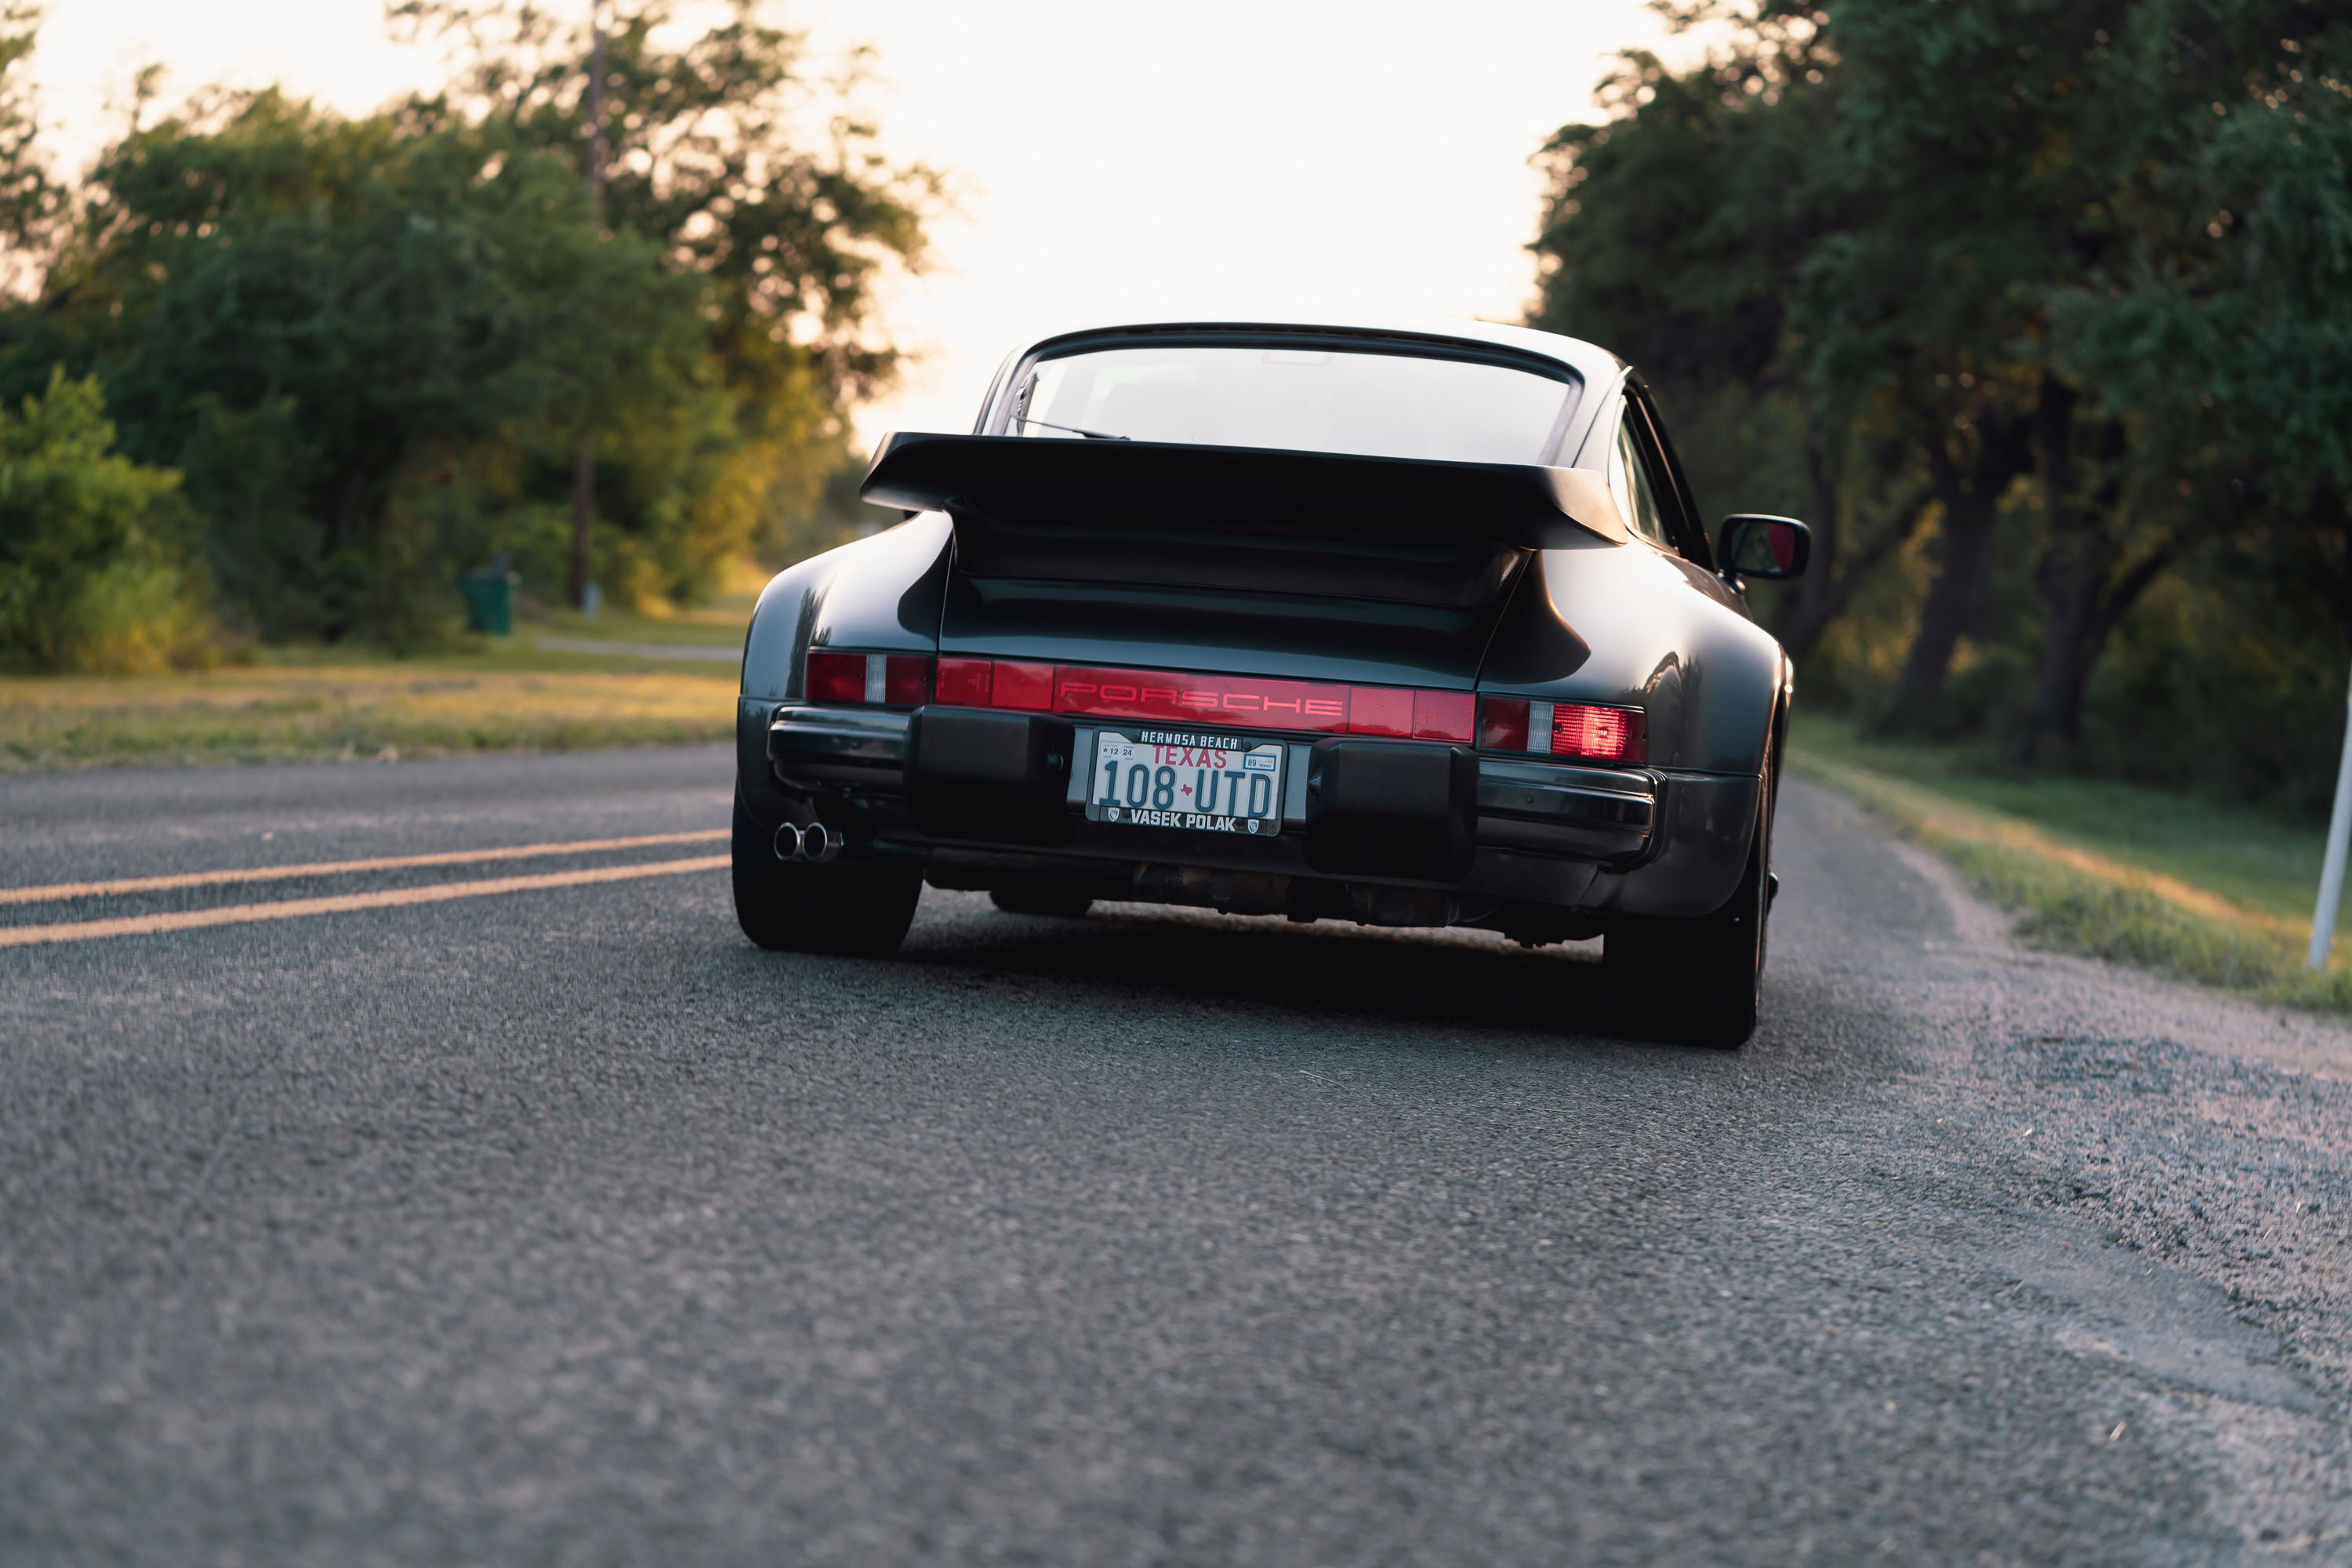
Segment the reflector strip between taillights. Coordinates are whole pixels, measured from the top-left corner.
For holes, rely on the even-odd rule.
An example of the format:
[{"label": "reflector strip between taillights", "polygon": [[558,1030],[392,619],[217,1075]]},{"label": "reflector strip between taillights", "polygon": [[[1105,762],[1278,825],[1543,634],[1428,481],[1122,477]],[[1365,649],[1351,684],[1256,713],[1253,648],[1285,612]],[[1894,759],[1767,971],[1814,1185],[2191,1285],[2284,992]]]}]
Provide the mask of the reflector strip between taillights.
[{"label": "reflector strip between taillights", "polygon": [[1338,734],[1360,734],[1465,742],[1473,738],[1475,696],[1463,692],[1301,681],[1269,678],[994,661],[989,705],[1104,718],[1123,718],[1174,724],[1219,724]]},{"label": "reflector strip between taillights", "polygon": [[1473,741],[1477,700],[1471,692],[1302,681],[1267,678],[1071,666],[949,655],[908,684],[902,696],[898,666],[919,662],[897,656],[865,655],[811,650],[804,688],[811,700],[911,704],[931,700],[945,704],[1156,721],[1465,742]]}]

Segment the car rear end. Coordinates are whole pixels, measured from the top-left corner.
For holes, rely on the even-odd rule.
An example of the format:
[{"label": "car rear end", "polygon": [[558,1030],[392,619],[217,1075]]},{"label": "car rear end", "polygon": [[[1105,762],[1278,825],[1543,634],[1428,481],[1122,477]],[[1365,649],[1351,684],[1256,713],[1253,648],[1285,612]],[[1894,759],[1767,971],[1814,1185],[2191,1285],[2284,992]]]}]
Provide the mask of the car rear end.
[{"label": "car rear end", "polygon": [[1593,926],[1569,915],[1603,870],[1630,871],[1649,854],[1664,779],[1646,765],[1641,710],[1451,690],[818,647],[806,652],[802,700],[777,705],[763,739],[769,773],[814,820],[828,819],[861,857],[919,862],[932,886],[996,890],[1049,887],[1092,899],[1141,900],[1394,925],[1488,924],[1539,941]]},{"label": "car rear end", "polygon": [[1589,346],[1496,328],[1485,342],[1339,329],[1118,328],[1033,346],[998,384],[976,435],[890,437],[863,489],[907,521],[777,577],[749,633],[739,734],[738,895],[747,931],[769,945],[886,952],[898,942],[919,886],[992,891],[1007,908],[1077,910],[1095,899],[1390,926],[1485,926],[1530,944],[1638,931],[1735,907],[1760,887],[1769,749],[1789,686],[1786,658],[1705,560],[1631,535],[1607,480],[1580,455],[1612,440],[1622,363]]}]

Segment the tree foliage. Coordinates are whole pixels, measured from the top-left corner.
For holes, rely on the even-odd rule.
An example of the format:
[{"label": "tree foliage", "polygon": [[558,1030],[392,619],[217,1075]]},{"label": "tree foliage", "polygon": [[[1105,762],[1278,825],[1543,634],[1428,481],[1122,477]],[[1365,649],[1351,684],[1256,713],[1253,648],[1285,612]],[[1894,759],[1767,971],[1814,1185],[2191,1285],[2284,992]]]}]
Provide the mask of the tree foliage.
[{"label": "tree foliage", "polygon": [[[1554,194],[1536,249],[1547,266],[1535,321],[1619,346],[1654,372],[1669,404],[1690,407],[1753,504],[1805,505],[1820,534],[1814,577],[1779,603],[1780,629],[1832,690],[1887,727],[1997,736],[2013,757],[2049,752],[2145,770],[2149,720],[2179,720],[2190,686],[2148,679],[2168,618],[2214,658],[2218,623],[2307,628],[2314,602],[2352,644],[2345,539],[2352,317],[2352,205],[2344,172],[2352,33],[2338,14],[2295,0],[1852,0],[1820,7],[1770,1],[1663,7],[1684,30],[1717,40],[1703,65],[1677,72],[1634,55],[1611,84],[1612,120],[1562,130],[1544,151]],[[2313,712],[2312,670],[2341,660],[2342,647],[2242,666],[2248,729]],[[2252,742],[2221,760],[2178,747],[2160,771],[2256,789],[2284,786],[2308,761]]]},{"label": "tree foliage", "polygon": [[[731,559],[779,542],[842,463],[848,406],[888,380],[895,357],[876,334],[875,284],[885,268],[919,261],[931,176],[884,164],[852,126],[818,127],[819,151],[803,146],[797,39],[760,23],[750,5],[670,51],[662,10],[621,6],[605,50],[610,163],[601,201],[590,190],[582,111],[588,41],[530,6],[396,6],[400,25],[445,32],[459,42],[449,89],[354,119],[270,91],[206,94],[125,136],[100,157],[45,256],[39,296],[0,319],[0,396],[35,393],[58,365],[102,383],[129,458],[183,472],[226,614],[273,636],[366,636],[400,647],[430,636],[449,612],[454,572],[505,547],[541,592],[560,582],[572,457],[584,440],[599,450],[594,569],[609,589],[642,599],[692,597]],[[0,206],[8,195],[6,99],[0,93]]]},{"label": "tree foliage", "polygon": [[[777,383],[811,365],[832,395],[870,393],[893,372],[896,351],[869,340],[878,278],[891,263],[919,263],[925,247],[923,218],[940,191],[938,176],[920,165],[895,168],[872,149],[873,126],[839,111],[825,119],[821,151],[802,144],[818,109],[803,74],[803,37],[763,23],[756,0],[730,0],[728,19],[673,49],[656,41],[673,16],[657,0],[616,5],[604,44],[604,206],[612,225],[661,239],[676,265],[709,281],[719,346],[735,374]],[[459,56],[454,85],[415,110],[504,126],[522,145],[563,158],[587,156],[586,102],[591,41],[575,6],[560,12],[501,0],[394,0],[389,13],[402,28],[454,41]]]},{"label": "tree foliage", "polygon": [[26,0],[0,0],[0,283],[13,287],[27,282],[67,202],[67,195],[51,175],[38,146],[38,121],[36,98],[24,69],[35,48],[40,9]]},{"label": "tree foliage", "polygon": [[191,558],[189,519],[180,499],[177,474],[134,463],[113,450],[115,432],[95,376],[73,382],[58,370],[41,394],[25,398],[16,410],[0,409],[0,666],[41,670],[69,668],[139,671],[202,653],[205,641],[205,578]]}]

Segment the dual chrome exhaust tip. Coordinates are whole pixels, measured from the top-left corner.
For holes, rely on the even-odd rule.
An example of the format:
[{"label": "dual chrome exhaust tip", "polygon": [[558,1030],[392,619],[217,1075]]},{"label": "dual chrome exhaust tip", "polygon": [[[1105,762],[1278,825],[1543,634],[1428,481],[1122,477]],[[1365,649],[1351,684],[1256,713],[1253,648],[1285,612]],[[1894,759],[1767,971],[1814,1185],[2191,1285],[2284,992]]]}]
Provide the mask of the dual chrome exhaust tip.
[{"label": "dual chrome exhaust tip", "polygon": [[776,829],[773,840],[773,850],[778,860],[792,863],[828,863],[837,858],[847,844],[843,829],[822,823],[812,824],[804,827],[787,822]]}]

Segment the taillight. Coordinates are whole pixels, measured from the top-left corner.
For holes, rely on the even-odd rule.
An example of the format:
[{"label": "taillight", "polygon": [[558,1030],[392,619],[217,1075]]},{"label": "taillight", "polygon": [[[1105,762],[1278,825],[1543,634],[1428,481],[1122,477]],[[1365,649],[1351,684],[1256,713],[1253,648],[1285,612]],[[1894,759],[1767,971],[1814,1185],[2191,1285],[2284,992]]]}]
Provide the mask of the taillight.
[{"label": "taillight", "polygon": [[918,706],[929,700],[933,664],[929,656],[846,653],[812,649],[806,658],[804,689],[808,701]]},{"label": "taillight", "polygon": [[1580,704],[1557,704],[1553,711],[1550,749],[1553,753],[1618,762],[1640,763],[1646,760],[1645,716],[1638,710]]},{"label": "taillight", "polygon": [[1483,750],[1528,751],[1530,702],[1527,700],[1488,698],[1484,700],[1477,743]]},{"label": "taillight", "polygon": [[942,704],[960,706],[989,706],[991,698],[992,664],[988,659],[963,658],[942,658],[937,662],[936,700]]},{"label": "taillight", "polygon": [[1468,742],[1472,739],[1475,698],[1469,692],[1416,690],[1413,694],[1413,732],[1414,738]]},{"label": "taillight", "polygon": [[884,699],[887,704],[915,706],[926,703],[929,696],[931,660],[926,656],[887,656],[885,659]]},{"label": "taillight", "polygon": [[1646,762],[1645,716],[1639,708],[1560,703],[1435,689],[1317,683],[1276,679],[1143,671],[955,656],[887,655],[811,649],[806,657],[804,689],[808,701],[912,707],[933,701],[948,705],[1454,742],[1475,742],[1479,748],[1636,764]]},{"label": "taillight", "polygon": [[1345,704],[1349,733],[1408,737],[1413,731],[1414,693],[1409,689],[1365,687],[1349,689]]},{"label": "taillight", "polygon": [[806,696],[811,701],[856,703],[865,701],[866,655],[811,651],[807,657]]},{"label": "taillight", "polygon": [[1052,711],[1055,667],[1047,664],[1008,661],[995,661],[991,703],[994,707]]},{"label": "taillight", "polygon": [[1637,764],[1646,762],[1646,717],[1641,709],[1588,704],[1552,703],[1523,699],[1488,697],[1482,700],[1478,745],[1486,750],[1528,752],[1590,760]]}]

